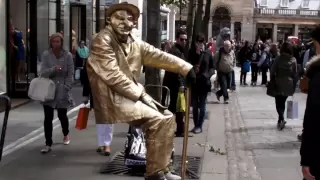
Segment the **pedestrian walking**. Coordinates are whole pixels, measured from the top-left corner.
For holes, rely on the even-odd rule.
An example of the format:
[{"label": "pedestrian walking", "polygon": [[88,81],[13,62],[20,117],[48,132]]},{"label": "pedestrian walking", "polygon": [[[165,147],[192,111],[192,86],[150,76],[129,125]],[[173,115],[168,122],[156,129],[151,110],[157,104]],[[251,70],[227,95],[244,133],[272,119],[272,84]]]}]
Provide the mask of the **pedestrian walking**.
[{"label": "pedestrian walking", "polygon": [[256,42],[253,46],[253,48],[250,53],[251,57],[251,86],[256,86],[258,75],[259,68],[258,67],[258,62],[260,57],[259,52],[259,46]]},{"label": "pedestrian walking", "polygon": [[[95,116],[96,124],[97,135],[98,147],[96,151],[102,155],[107,156],[111,155],[110,154],[111,150],[110,146],[112,141],[113,135],[113,125],[111,124],[106,124],[104,119],[99,118],[101,117]],[[81,75],[81,82],[83,85],[83,91],[82,96],[83,94],[83,100],[84,104],[86,104],[90,101],[90,108],[94,108],[94,102],[92,97],[90,85],[86,68],[87,63],[85,63],[84,68]]]},{"label": "pedestrian walking", "polygon": [[217,71],[218,80],[220,85],[220,90],[216,92],[216,96],[218,100],[219,102],[222,95],[224,98],[224,104],[228,104],[229,99],[228,90],[227,91],[228,85],[231,81],[232,77],[232,73],[236,59],[235,61],[235,55],[232,49],[231,48],[231,43],[229,40],[225,40],[227,41],[224,41],[224,47],[219,50],[220,51],[216,53],[214,57],[215,66]]},{"label": "pedestrian walking", "polygon": [[56,94],[54,100],[43,103],[44,115],[44,124],[45,142],[46,146],[40,151],[43,153],[47,153],[51,151],[51,147],[53,143],[52,138],[53,125],[52,123],[54,115],[54,109],[56,109],[58,113],[58,117],[61,123],[62,130],[63,134],[63,143],[67,146],[70,142],[69,135],[69,120],[67,114],[67,108],[73,105],[73,101],[71,93],[72,83],[73,82],[74,66],[72,54],[63,48],[63,36],[59,32],[50,36],[50,49],[42,53],[42,61],[40,73],[42,77],[50,78],[56,85]]},{"label": "pedestrian walking", "polygon": [[[163,82],[163,86],[167,86],[170,90],[170,103],[168,108],[171,112],[175,114],[175,118],[177,126],[176,132],[175,133],[176,137],[184,137],[184,133],[188,133],[189,132],[184,132],[184,113],[178,112],[176,107],[177,105],[178,94],[181,89],[184,89],[185,86],[184,81],[184,77],[176,73],[171,72],[166,70],[164,75]],[[178,31],[176,35],[176,41],[174,45],[169,49],[168,48],[168,53],[169,53],[178,57],[184,60],[185,60],[184,50],[187,40],[187,36],[186,32],[182,31]],[[162,93],[162,98],[161,102],[163,106],[165,103],[167,92],[165,89]],[[190,133],[189,136],[191,136]]]},{"label": "pedestrian walking", "polygon": [[270,67],[271,61],[270,53],[269,52],[269,48],[267,44],[262,44],[261,47],[261,55],[258,63],[258,67],[260,68],[262,76],[262,80],[261,85],[267,85],[267,81],[268,81],[267,77],[267,73]]},{"label": "pedestrian walking", "polygon": [[190,49],[189,57],[189,61],[195,68],[197,80],[195,85],[191,89],[191,101],[193,113],[194,127],[191,131],[196,134],[202,133],[202,128],[206,113],[206,103],[208,94],[211,90],[211,83],[210,79],[214,72],[214,62],[211,50],[205,48],[205,36],[200,34],[196,36],[196,41],[192,49]]},{"label": "pedestrian walking", "polygon": [[295,90],[297,79],[297,62],[294,56],[293,55],[293,47],[291,43],[286,42],[282,44],[280,51],[280,56],[277,57],[274,62],[271,68],[270,73],[271,81],[276,84],[274,89],[275,93],[275,100],[276,108],[278,115],[278,122],[277,124],[279,129],[281,130],[285,127],[286,122],[284,118],[285,107],[288,96],[293,96]]}]

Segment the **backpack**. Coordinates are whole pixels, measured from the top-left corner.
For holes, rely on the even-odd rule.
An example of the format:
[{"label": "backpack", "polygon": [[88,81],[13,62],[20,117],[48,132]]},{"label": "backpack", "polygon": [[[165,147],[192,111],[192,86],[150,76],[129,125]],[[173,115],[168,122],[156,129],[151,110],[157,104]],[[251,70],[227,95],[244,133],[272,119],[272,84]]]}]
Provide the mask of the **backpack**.
[{"label": "backpack", "polygon": [[268,68],[271,66],[271,60],[270,53],[266,52],[265,51],[266,55],[266,58],[262,65],[263,66],[261,67]]}]

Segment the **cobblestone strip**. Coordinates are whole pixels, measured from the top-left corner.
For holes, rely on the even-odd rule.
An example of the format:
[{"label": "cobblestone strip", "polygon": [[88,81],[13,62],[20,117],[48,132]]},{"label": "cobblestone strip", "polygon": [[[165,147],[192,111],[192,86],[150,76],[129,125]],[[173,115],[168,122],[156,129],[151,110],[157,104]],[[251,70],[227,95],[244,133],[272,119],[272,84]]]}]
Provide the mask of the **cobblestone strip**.
[{"label": "cobblestone strip", "polygon": [[224,109],[225,117],[226,132],[227,142],[226,144],[228,164],[229,166],[228,172],[229,180],[262,180],[260,175],[256,168],[253,155],[252,150],[246,148],[246,142],[250,142],[244,122],[241,116],[238,100],[236,94],[230,94],[231,100],[230,104],[226,105]]}]

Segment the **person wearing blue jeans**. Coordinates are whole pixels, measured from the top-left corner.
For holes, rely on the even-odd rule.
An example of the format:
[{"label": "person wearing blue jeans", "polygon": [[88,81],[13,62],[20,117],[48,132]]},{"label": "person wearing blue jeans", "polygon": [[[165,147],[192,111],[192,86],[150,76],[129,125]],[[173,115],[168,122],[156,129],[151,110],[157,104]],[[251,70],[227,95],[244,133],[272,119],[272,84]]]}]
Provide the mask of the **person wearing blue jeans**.
[{"label": "person wearing blue jeans", "polygon": [[190,131],[197,134],[202,132],[202,126],[205,118],[206,108],[206,101],[208,93],[211,91],[211,83],[210,79],[214,72],[214,60],[211,51],[205,48],[205,35],[199,34],[196,38],[196,43],[194,44],[194,48],[191,48],[189,54],[189,61],[194,66],[196,74],[196,83],[191,89],[191,101],[193,112],[194,128]]},{"label": "person wearing blue jeans", "polygon": [[194,127],[192,131],[193,133],[197,134],[202,132],[202,127],[205,119],[206,113],[206,104],[208,92],[202,92],[198,90],[194,90],[196,91],[192,91],[191,96],[192,110],[193,115]]}]

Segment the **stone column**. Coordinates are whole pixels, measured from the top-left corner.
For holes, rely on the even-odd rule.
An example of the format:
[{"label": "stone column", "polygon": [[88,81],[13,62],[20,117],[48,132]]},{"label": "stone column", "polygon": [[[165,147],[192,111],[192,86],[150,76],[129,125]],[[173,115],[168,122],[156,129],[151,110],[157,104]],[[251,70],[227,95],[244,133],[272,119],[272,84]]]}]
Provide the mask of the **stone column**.
[{"label": "stone column", "polygon": [[233,21],[231,21],[230,31],[231,31],[230,39],[233,40],[234,38],[234,32],[235,34],[234,30],[234,26],[235,22]]},{"label": "stone column", "polygon": [[257,38],[256,29],[257,29],[256,24],[256,22],[253,22],[252,36],[252,40],[254,41],[258,40],[255,38]]},{"label": "stone column", "polygon": [[208,29],[208,38],[209,40],[212,36],[212,20],[209,20]]},{"label": "stone column", "polygon": [[167,21],[169,22],[168,25],[169,23],[169,28],[167,29],[168,39],[172,40],[173,42],[175,39],[175,24],[176,18],[175,20],[176,12],[174,8],[170,8],[171,10],[168,17]]},{"label": "stone column", "polygon": [[294,24],[294,36],[298,37],[299,35],[299,25],[298,24]]},{"label": "stone column", "polygon": [[278,24],[273,24],[273,33],[272,40],[273,42],[277,42],[277,36]]}]

